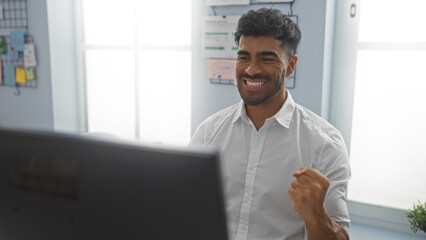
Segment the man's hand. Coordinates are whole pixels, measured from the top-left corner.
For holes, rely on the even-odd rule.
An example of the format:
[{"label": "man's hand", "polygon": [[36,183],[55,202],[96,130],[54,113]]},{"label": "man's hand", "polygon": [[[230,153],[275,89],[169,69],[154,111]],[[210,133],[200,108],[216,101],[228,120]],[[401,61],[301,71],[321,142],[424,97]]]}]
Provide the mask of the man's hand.
[{"label": "man's hand", "polygon": [[296,179],[291,185],[288,191],[288,195],[292,202],[292,205],[296,212],[304,219],[308,233],[309,240],[316,239],[326,240],[337,239],[349,239],[347,232],[330,218],[324,206],[324,200],[330,183],[328,179],[317,170],[309,168],[303,168],[293,173],[293,175]]},{"label": "man's hand", "polygon": [[288,191],[288,195],[292,201],[292,205],[295,210],[304,220],[307,225],[317,225],[319,220],[323,219],[325,212],[324,205],[324,201],[327,190],[329,186],[329,180],[318,171],[314,169],[307,168],[303,168],[293,173],[293,176],[296,177],[296,181],[292,182],[291,186]]}]

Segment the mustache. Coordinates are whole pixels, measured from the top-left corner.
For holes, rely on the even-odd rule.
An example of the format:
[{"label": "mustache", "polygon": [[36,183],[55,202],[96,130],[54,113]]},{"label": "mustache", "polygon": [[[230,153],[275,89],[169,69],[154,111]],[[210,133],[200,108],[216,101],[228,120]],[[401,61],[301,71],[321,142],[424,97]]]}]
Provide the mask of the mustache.
[{"label": "mustache", "polygon": [[257,79],[270,80],[270,77],[268,75],[260,74],[256,74],[251,76],[251,75],[244,73],[243,73],[239,75],[238,76],[239,79],[245,78],[253,80],[253,79]]}]

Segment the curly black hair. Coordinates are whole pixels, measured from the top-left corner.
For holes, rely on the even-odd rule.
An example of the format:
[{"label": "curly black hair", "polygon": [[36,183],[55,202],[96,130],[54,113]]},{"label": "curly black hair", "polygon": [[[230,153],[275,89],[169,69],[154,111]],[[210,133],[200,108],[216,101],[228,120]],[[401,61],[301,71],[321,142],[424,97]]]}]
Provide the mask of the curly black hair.
[{"label": "curly black hair", "polygon": [[241,36],[272,36],[276,39],[282,41],[282,48],[286,51],[287,57],[289,57],[295,54],[299,43],[301,39],[301,32],[298,26],[288,16],[283,14],[279,9],[263,8],[256,10],[250,10],[239,19],[237,29],[235,35],[235,41],[238,46]]}]

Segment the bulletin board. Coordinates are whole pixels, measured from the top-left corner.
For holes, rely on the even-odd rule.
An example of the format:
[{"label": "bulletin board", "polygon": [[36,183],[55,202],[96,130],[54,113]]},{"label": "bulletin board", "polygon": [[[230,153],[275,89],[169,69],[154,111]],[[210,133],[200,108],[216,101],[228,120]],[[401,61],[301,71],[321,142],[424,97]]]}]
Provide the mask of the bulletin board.
[{"label": "bulletin board", "polygon": [[26,28],[28,27],[28,23],[27,4],[26,0],[0,0],[0,28]]},{"label": "bulletin board", "polygon": [[0,49],[1,73],[0,86],[16,87],[17,89],[14,95],[20,95],[19,87],[33,88],[37,88],[36,72],[37,62],[35,52],[34,38],[28,33],[28,15],[27,0],[0,0],[0,27],[1,31],[0,38]]}]

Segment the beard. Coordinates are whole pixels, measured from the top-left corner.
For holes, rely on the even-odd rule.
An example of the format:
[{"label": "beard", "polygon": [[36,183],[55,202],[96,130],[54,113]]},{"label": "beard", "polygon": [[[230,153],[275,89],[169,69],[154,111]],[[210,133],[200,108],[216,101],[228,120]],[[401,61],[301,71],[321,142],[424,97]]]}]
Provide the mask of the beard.
[{"label": "beard", "polygon": [[[255,106],[263,103],[274,97],[278,93],[284,88],[285,80],[285,72],[282,72],[276,81],[271,80],[270,76],[262,74],[258,74],[251,76],[245,73],[239,74],[237,77],[237,83],[238,90],[242,99],[247,105],[251,106]],[[244,89],[244,82],[241,78],[254,79],[261,79],[266,80],[270,83],[273,82],[274,86],[270,89],[264,89],[266,90],[265,94],[261,95],[257,92],[249,92]]]}]

